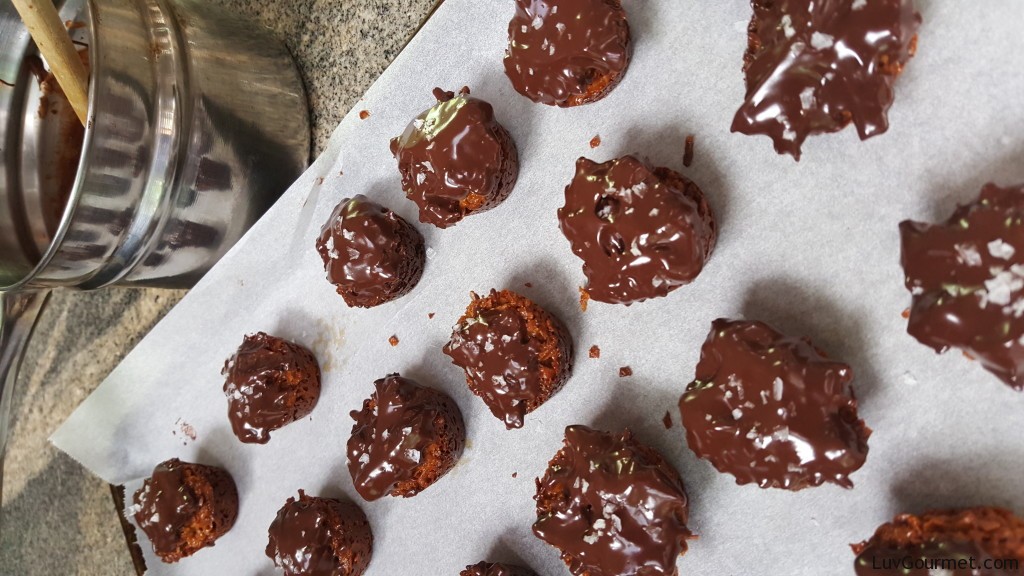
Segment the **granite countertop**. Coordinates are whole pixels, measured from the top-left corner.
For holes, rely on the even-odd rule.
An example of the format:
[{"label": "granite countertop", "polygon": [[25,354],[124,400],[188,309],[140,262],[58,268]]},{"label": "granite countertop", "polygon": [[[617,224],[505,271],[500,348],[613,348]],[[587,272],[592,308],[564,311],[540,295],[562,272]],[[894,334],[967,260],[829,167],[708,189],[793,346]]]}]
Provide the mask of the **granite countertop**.
[{"label": "granite countertop", "polygon": [[[78,574],[135,575],[107,485],[50,445],[47,438],[185,292],[115,288],[89,293],[60,291],[53,294],[28,348],[12,404],[12,430],[3,471],[3,529],[0,533],[0,574],[20,576]],[[295,56],[306,83],[312,113],[314,154],[320,154],[335,126],[397,54],[432,9],[436,0],[209,0],[221,4],[274,30]]]}]

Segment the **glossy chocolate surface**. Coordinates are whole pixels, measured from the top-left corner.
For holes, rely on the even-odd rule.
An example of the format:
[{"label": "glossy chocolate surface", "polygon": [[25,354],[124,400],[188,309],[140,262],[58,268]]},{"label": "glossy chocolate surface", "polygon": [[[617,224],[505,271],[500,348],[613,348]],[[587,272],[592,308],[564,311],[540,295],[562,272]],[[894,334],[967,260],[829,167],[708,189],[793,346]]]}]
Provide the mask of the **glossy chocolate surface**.
[{"label": "glossy chocolate surface", "polygon": [[441,392],[418,384],[397,374],[392,374],[375,382],[375,392],[363,404],[362,410],[350,412],[355,422],[348,444],[348,466],[356,491],[367,500],[375,500],[387,494],[409,496],[415,495],[423,487],[419,487],[408,493],[395,493],[396,485],[414,478],[422,466],[428,465],[428,451],[433,446],[439,446],[449,457],[443,463],[444,468],[439,470],[438,477],[450,470],[461,454],[465,440],[465,430],[461,414],[453,400]]},{"label": "glossy chocolate surface", "polygon": [[198,496],[188,484],[185,477],[185,468],[189,465],[177,459],[171,459],[156,466],[151,477],[144,481],[143,487],[134,495],[134,503],[137,509],[134,516],[136,523],[149,539],[156,554],[163,557],[175,554],[179,547],[184,529],[191,525],[203,505]]},{"label": "glossy chocolate surface", "polygon": [[497,563],[480,562],[474,565],[468,566],[460,574],[460,576],[538,576],[531,570],[519,566]]},{"label": "glossy chocolate surface", "polygon": [[689,446],[699,457],[709,460],[719,471],[733,475],[737,483],[796,490],[829,482],[848,488],[853,486],[848,476],[863,465],[868,452],[867,439],[870,432],[858,418],[851,383],[854,375],[848,365],[830,360],[807,340],[784,336],[762,322],[718,320],[713,321],[712,329],[702,349],[694,380],[680,399],[679,407]]},{"label": "glossy chocolate surface", "polygon": [[584,288],[590,299],[608,303],[628,304],[662,296],[694,280],[702,270],[712,251],[716,240],[716,226],[713,214],[698,186],[677,173],[665,168],[652,168],[632,155],[600,164],[582,157],[578,160],[574,179],[565,191],[565,205],[557,210],[560,226],[574,253],[584,261],[583,269],[588,281]]},{"label": "glossy chocolate surface", "polygon": [[270,440],[270,432],[310,414],[318,401],[321,386],[319,365],[311,352],[299,345],[260,332],[246,336],[238,351],[226,362],[222,372],[226,379],[223,390],[228,399],[228,414],[233,433],[243,442],[265,444]]},{"label": "glossy chocolate surface", "polygon": [[[493,290],[485,300],[473,295],[475,304],[488,303],[482,307],[470,306],[477,312],[475,316],[461,318],[443,351],[465,372],[471,390],[483,399],[494,416],[502,420],[509,429],[523,427],[525,415],[540,405],[564,383],[571,365],[571,341],[564,326],[552,316],[527,299],[511,292]],[[529,329],[532,325],[535,332],[543,332],[543,338]]]},{"label": "glossy chocolate surface", "polygon": [[316,243],[316,248],[324,263],[328,279],[350,307],[373,307],[400,297],[412,290],[420,279],[425,263],[425,250],[423,236],[400,216],[362,195],[357,195],[352,198],[342,200],[324,226]]},{"label": "glossy chocolate surface", "polygon": [[[869,540],[851,546],[856,556],[854,563],[856,576],[1001,576],[1019,576],[1024,573],[1024,520],[1016,517],[1008,510],[997,508],[970,508],[957,510],[932,511],[920,515],[902,514],[889,523],[883,524]],[[1015,560],[1020,564],[1016,569],[1006,564]]]},{"label": "glossy chocolate surface", "polygon": [[639,443],[628,430],[618,436],[579,425],[566,427],[564,446],[551,462],[543,478],[538,481],[537,503],[538,518],[532,529],[536,535],[559,550],[572,573],[593,576],[675,576],[677,557],[686,551],[691,532],[687,529],[688,501],[683,483],[676,470],[654,450]]},{"label": "glossy chocolate surface", "polygon": [[289,498],[286,503],[278,512],[268,531],[269,542],[266,548],[266,555],[288,576],[358,576],[364,573],[372,554],[372,536],[367,519],[361,510],[354,504],[326,498],[309,497],[300,489],[299,499]]},{"label": "glossy chocolate surface", "polygon": [[958,208],[946,222],[935,224],[906,221],[900,224],[902,245],[901,260],[905,273],[906,288],[913,294],[907,331],[922,343],[941,353],[952,347],[960,348],[1006,384],[1017,390],[1024,390],[1024,242],[1024,186],[1004,188],[989,184],[983,188],[977,201]]},{"label": "glossy chocolate surface", "polygon": [[509,42],[504,62],[506,74],[517,91],[535,102],[560,106],[572,106],[597,100],[605,95],[620,81],[628,66],[631,54],[630,31],[626,15],[618,0],[515,0],[516,12],[509,25]]},{"label": "glossy chocolate surface", "polygon": [[751,0],[754,13],[749,26],[749,46],[745,57],[746,93],[744,102],[734,117],[732,132],[770,135],[779,154],[788,153],[799,161],[802,143],[812,134],[837,132],[853,121],[862,140],[883,133],[888,129],[887,112],[894,99],[893,83],[915,51],[921,15],[915,10],[913,0]]},{"label": "glossy chocolate surface", "polygon": [[439,102],[412,121],[401,136],[391,141],[391,150],[398,162],[404,193],[419,207],[419,221],[444,228],[454,225],[469,214],[486,211],[497,206],[511,193],[518,175],[518,151],[509,134],[496,120],[492,106],[485,101],[469,96],[469,88],[464,88],[458,95],[436,88],[433,95]]}]

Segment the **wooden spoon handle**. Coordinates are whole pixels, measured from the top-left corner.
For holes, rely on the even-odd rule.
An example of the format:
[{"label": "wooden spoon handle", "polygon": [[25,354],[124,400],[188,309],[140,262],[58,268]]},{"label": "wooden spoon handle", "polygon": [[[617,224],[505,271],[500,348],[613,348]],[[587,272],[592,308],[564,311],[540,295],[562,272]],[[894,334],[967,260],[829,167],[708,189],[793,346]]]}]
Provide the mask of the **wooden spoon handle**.
[{"label": "wooden spoon handle", "polygon": [[88,74],[54,5],[52,0],[12,0],[34,41],[79,119],[84,126],[87,122],[88,106]]}]

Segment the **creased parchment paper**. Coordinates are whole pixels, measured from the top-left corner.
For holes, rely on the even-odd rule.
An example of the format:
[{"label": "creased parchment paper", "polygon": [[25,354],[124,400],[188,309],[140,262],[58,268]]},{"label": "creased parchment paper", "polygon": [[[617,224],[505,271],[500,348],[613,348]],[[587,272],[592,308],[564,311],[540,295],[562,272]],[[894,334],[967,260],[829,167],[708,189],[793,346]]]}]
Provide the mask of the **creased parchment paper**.
[{"label": "creased parchment paper", "polygon": [[[635,38],[635,58],[623,83],[602,102],[566,111],[533,104],[514,92],[501,68],[511,1],[448,0],[337,129],[328,149],[222,262],[170,313],[54,435],[53,442],[103,479],[134,491],[157,462],[173,457],[225,466],[236,478],[242,503],[236,526],[214,546],[173,566],[158,562],[141,536],[151,574],[275,575],[264,548],[275,511],[299,489],[357,500],[369,516],[377,540],[369,575],[447,575],[482,559],[522,562],[544,575],[567,574],[555,551],[532,536],[534,480],[560,445],[564,427],[578,422],[616,431],[627,425],[680,468],[692,500],[692,527],[700,536],[679,564],[681,575],[851,575],[851,542],[861,541],[897,512],[973,504],[1004,505],[1024,514],[1024,398],[954,350],[940,357],[908,336],[901,313],[911,301],[902,284],[897,226],[900,219],[944,219],[958,201],[972,200],[986,180],[1007,185],[1024,181],[1024,13],[1020,0],[973,2],[921,1],[924,18],[917,55],[899,81],[888,134],[861,143],[853,130],[808,140],[801,163],[774,154],[769,139],[729,134],[730,121],[745,92],[740,69],[750,8],[744,0],[625,0]],[[863,417],[875,431],[865,467],[853,475],[853,491],[827,486],[795,493],[738,486],[687,450],[675,407],[714,317],[762,318],[785,332],[809,336],[833,357],[852,364]],[[387,141],[430,104],[433,86],[455,90],[464,85],[491,103],[519,146],[523,165],[518,186],[504,205],[445,230],[419,225],[431,250],[423,282],[407,297],[371,310],[349,310],[326,281],[313,239],[339,199],[363,192],[415,223],[416,207],[404,197]],[[695,283],[664,298],[628,307],[594,304],[583,314],[576,301],[582,266],[557,228],[556,212],[579,155],[603,161],[624,153],[644,154],[656,164],[681,169],[684,138],[696,134],[696,161],[685,173],[703,188],[719,217],[721,239],[709,265]],[[518,289],[561,317],[575,336],[577,359],[574,375],[560,393],[528,418],[524,429],[506,432],[440,351],[470,294],[494,287]],[[456,470],[415,498],[363,502],[353,490],[344,458],[352,411],[372,392],[372,381],[396,371],[452,394],[464,413],[470,440]],[[311,417],[273,433],[269,445],[243,445],[230,433],[220,369],[246,334],[262,329],[313,348],[325,371],[322,397]],[[586,357],[593,344],[601,346],[600,360]],[[676,424],[670,431],[661,422],[667,410]],[[619,367],[629,365],[635,376],[619,378]]]}]

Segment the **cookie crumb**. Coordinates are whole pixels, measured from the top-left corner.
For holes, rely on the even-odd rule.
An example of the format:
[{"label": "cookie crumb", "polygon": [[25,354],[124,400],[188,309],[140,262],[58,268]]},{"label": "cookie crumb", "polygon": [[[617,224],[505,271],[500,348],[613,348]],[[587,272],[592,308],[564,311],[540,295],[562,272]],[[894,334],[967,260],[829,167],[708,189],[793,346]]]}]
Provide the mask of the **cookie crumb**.
[{"label": "cookie crumb", "polygon": [[517,472],[513,472],[511,476],[512,476],[513,479],[517,478]]},{"label": "cookie crumb", "polygon": [[625,377],[629,377],[633,375],[633,372],[630,366],[624,366],[619,368],[619,378]]},{"label": "cookie crumb", "polygon": [[670,411],[666,411],[662,421],[665,429],[671,429],[673,424]]},{"label": "cookie crumb", "polygon": [[593,345],[589,350],[589,357],[592,359],[596,359],[600,358],[601,351],[598,345]]},{"label": "cookie crumb", "polygon": [[596,135],[590,140],[589,144],[592,149],[600,146],[602,142],[600,135]]},{"label": "cookie crumb", "polygon": [[388,340],[388,341],[392,347],[397,347],[400,341],[397,335],[392,335]]},{"label": "cookie crumb", "polygon": [[588,293],[584,288],[580,287],[579,289],[580,295],[580,303],[581,311],[586,312],[588,304],[590,298]]},{"label": "cookie crumb", "polygon": [[902,311],[901,315],[903,319],[909,319],[911,313],[910,308],[907,308]]},{"label": "cookie crumb", "polygon": [[364,120],[370,117],[370,115],[371,115],[369,111],[364,109],[364,110],[360,111],[359,116],[360,120]]},{"label": "cookie crumb", "polygon": [[428,314],[428,319],[433,319],[435,315],[435,313],[431,312],[429,313]]},{"label": "cookie crumb", "polygon": [[685,142],[683,160],[683,165],[686,167],[690,167],[693,161],[695,141],[695,136],[691,134],[686,137]]}]

